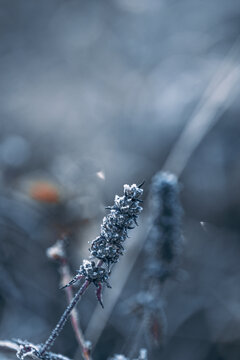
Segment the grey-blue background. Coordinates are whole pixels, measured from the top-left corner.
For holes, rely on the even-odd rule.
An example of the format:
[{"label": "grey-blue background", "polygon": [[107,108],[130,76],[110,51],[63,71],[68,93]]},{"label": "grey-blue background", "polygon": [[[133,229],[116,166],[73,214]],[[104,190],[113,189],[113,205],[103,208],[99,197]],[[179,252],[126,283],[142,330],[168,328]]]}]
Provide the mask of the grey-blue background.
[{"label": "grey-blue background", "polygon": [[[88,242],[98,234],[105,205],[111,203],[115,193],[121,194],[122,184],[146,180],[145,191],[147,196],[151,176],[162,167],[177,173],[183,186],[182,199],[185,213],[184,224],[185,246],[181,265],[186,273],[183,281],[171,283],[166,290],[166,309],[168,320],[168,335],[163,349],[149,348],[149,359],[203,360],[238,359],[240,346],[239,262],[240,176],[239,153],[240,148],[239,93],[240,6],[236,0],[181,0],[87,0],[0,0],[0,7],[0,239],[0,338],[7,339],[18,337],[39,343],[44,341],[66,305],[64,294],[58,291],[59,277],[56,266],[48,261],[45,255],[46,248],[54,243],[61,231],[71,231],[69,254],[73,273],[77,269],[83,257],[87,256]],[[95,350],[95,359],[104,359],[117,352],[128,352],[132,346],[131,338],[137,325],[135,318],[123,317],[120,305],[138,290],[143,260],[140,255],[115,307]],[[77,358],[77,346],[69,324],[55,345],[55,351]],[[32,189],[42,181],[55,185],[60,199],[52,203],[34,198]],[[82,325],[86,329],[96,304],[93,292],[89,291],[79,307]],[[143,224],[131,237],[144,236],[145,228]],[[111,290],[105,290],[104,297],[110,296]],[[146,209],[142,218],[148,218]],[[138,347],[147,345],[143,342]]]}]

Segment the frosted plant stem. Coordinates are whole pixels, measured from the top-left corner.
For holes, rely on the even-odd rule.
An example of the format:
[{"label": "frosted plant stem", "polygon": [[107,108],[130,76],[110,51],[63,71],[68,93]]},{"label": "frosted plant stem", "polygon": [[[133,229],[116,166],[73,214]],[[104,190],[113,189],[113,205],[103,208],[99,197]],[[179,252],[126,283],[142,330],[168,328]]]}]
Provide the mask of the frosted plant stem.
[{"label": "frosted plant stem", "polygon": [[43,356],[53,345],[56,339],[60,333],[69,317],[72,311],[90,284],[90,283],[87,279],[82,286],[77,292],[68,306],[61,317],[58,323],[45,343],[42,348],[40,352],[40,356]]},{"label": "frosted plant stem", "polygon": [[[57,260],[59,264],[60,282],[60,288],[64,288],[67,299],[67,304],[70,304],[74,296],[72,286],[64,286],[67,284],[71,284],[71,280],[72,278],[66,253],[66,242],[67,238],[65,233],[63,233],[53,246],[49,247],[46,252],[47,257],[52,260],[56,261]],[[77,341],[81,350],[82,356],[84,360],[91,360],[90,355],[90,342],[87,342],[84,337],[79,321],[78,315],[76,309],[74,308],[70,315],[72,327]]]},{"label": "frosted plant stem", "polygon": [[[85,360],[91,360],[88,347],[86,345],[86,341],[84,338],[84,336],[80,326],[76,309],[74,308],[70,314],[72,327],[74,331],[75,335],[81,349],[82,355]],[[61,267],[61,271],[62,277],[61,281],[62,285],[64,285],[70,281],[71,279],[69,268],[67,263],[64,263]],[[65,289],[66,294],[68,301],[69,305],[73,299],[73,294],[72,287],[70,286],[66,288]]]}]

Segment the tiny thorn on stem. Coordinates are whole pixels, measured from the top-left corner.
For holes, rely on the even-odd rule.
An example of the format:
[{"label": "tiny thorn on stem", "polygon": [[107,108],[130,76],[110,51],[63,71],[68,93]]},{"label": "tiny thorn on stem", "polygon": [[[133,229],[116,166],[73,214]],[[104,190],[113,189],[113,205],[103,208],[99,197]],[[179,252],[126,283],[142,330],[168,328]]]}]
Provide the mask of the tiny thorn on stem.
[{"label": "tiny thorn on stem", "polygon": [[102,286],[100,282],[99,281],[98,286],[96,291],[96,295],[99,302],[102,307],[103,309],[104,307],[102,300]]},{"label": "tiny thorn on stem", "polygon": [[145,181],[144,179],[142,182],[143,183],[141,183],[137,186],[140,188],[144,185]]}]

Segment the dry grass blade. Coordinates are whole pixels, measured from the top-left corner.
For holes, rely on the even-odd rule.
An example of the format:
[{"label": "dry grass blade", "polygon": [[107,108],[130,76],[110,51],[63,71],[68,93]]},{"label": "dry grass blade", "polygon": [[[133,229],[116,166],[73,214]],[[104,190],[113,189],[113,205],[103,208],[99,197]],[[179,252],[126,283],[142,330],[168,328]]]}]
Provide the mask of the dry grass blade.
[{"label": "dry grass blade", "polygon": [[240,66],[238,65],[231,69],[224,79],[218,84],[216,84],[217,87],[201,106],[187,125],[174,146],[162,169],[168,170],[174,172],[178,177],[182,173],[189,159],[204,137],[211,129],[219,119],[220,117],[229,106],[234,99],[236,92],[234,92],[239,83],[240,77]]}]

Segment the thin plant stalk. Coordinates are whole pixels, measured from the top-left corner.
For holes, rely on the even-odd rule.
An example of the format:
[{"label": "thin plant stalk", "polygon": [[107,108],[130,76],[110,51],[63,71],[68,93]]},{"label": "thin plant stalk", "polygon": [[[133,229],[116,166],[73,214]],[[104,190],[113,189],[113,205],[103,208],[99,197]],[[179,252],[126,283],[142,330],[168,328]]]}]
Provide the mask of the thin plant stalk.
[{"label": "thin plant stalk", "polygon": [[[60,239],[54,245],[47,249],[46,253],[49,259],[56,261],[58,261],[59,265],[60,281],[60,288],[64,288],[66,295],[68,304],[70,304],[73,299],[74,295],[73,291],[72,286],[65,287],[64,285],[70,282],[72,277],[71,274],[67,257],[66,252],[66,235],[62,234]],[[87,341],[85,340],[82,329],[81,329],[76,309],[73,309],[70,315],[71,322],[74,333],[77,341],[80,347],[82,355],[85,360],[91,360],[90,355],[90,347]]]},{"label": "thin plant stalk", "polygon": [[62,330],[72,311],[76,305],[79,301],[81,297],[85,292],[90,284],[90,281],[86,280],[77,292],[64,312],[56,326],[47,340],[43,346],[40,352],[40,356],[44,357],[43,356],[53,345],[56,339]]},{"label": "thin plant stalk", "polygon": [[[79,323],[78,316],[76,309],[74,308],[70,314],[72,327],[74,331],[75,335],[81,349],[82,355],[85,360],[91,360],[90,354],[89,353],[89,349],[86,345],[86,341],[84,338],[84,336]],[[62,286],[71,281],[71,279],[69,267],[67,262],[63,262],[61,266],[61,286]],[[74,295],[71,286],[65,288],[65,290],[68,302],[70,304],[73,299]]]},{"label": "thin plant stalk", "polygon": [[[52,332],[47,340],[44,344],[40,352],[40,356],[43,356],[53,345],[56,339],[59,335],[63,328],[65,324],[75,307],[91,283],[89,280],[85,280],[83,284],[71,300],[68,306],[61,317],[59,321]],[[100,260],[97,265],[97,267],[101,267],[103,262]],[[74,327],[76,327],[76,319],[74,319]],[[85,346],[84,347],[84,353],[87,350]],[[65,288],[67,289],[71,287],[70,286]],[[91,360],[90,359],[89,356],[87,359]],[[79,332],[79,327],[78,329],[78,334]]]}]

